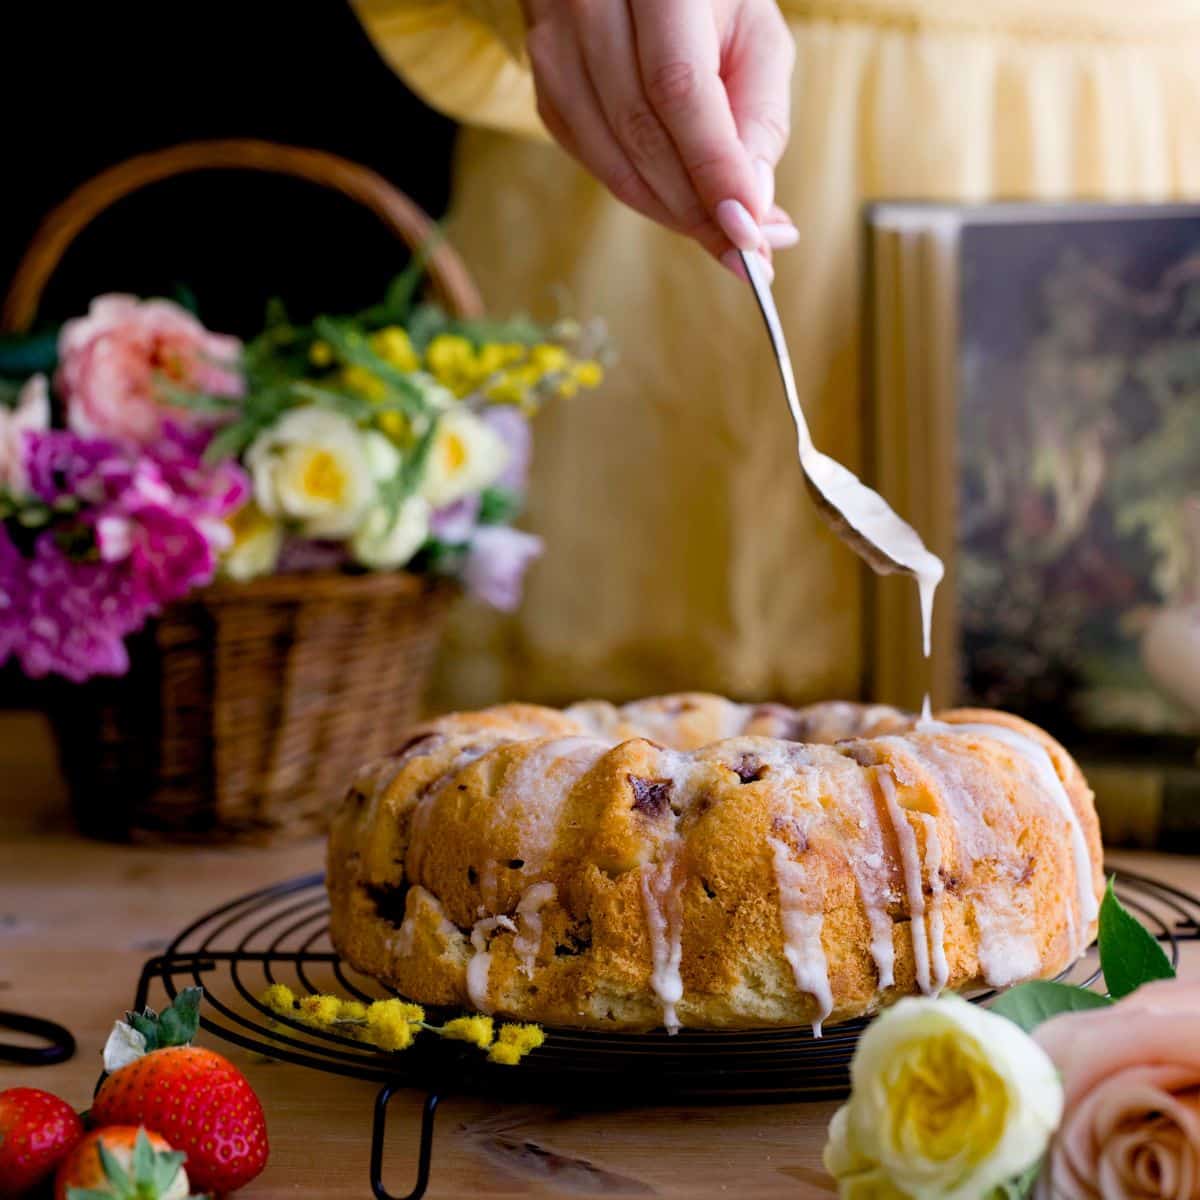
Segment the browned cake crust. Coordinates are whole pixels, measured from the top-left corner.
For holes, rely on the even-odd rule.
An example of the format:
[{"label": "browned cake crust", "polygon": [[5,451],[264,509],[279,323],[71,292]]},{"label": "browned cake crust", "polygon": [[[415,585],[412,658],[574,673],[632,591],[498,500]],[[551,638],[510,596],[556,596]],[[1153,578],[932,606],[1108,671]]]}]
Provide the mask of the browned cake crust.
[{"label": "browned cake crust", "polygon": [[624,706],[590,702],[562,711],[517,704],[438,718],[409,732],[391,756],[362,769],[335,818],[329,846],[328,877],[333,942],[346,961],[422,1003],[460,1006],[553,1025],[619,1028],[772,1026],[849,1019],[908,994],[995,985],[1055,975],[1078,957],[1093,936],[1103,883],[1099,829],[1090,790],[1070,755],[1037,727],[1000,713],[958,709],[925,724],[892,709],[831,702],[793,711],[777,705],[745,706],[707,695],[679,695]]}]

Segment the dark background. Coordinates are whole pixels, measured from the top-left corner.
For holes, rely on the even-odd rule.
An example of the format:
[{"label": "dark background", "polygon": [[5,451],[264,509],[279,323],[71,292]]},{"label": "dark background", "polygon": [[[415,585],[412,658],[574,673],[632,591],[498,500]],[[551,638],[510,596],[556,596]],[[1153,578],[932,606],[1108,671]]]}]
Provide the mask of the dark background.
[{"label": "dark background", "polygon": [[[25,246],[44,213],[92,174],[130,155],[196,138],[246,136],[327,149],[375,168],[435,216],[445,209],[454,126],[418,101],[380,58],[345,0],[207,0],[192,4],[109,2],[13,4],[0,49],[0,88],[5,116],[0,235],[0,282],[5,288]],[[119,203],[82,234],[52,282],[40,315],[54,323],[83,310],[93,294],[114,290],[169,295],[178,284],[192,289],[207,325],[245,335],[260,325],[266,299],[280,294],[296,316],[357,308],[375,299],[408,256],[371,215],[311,184],[245,172],[211,172],[158,184]]]}]

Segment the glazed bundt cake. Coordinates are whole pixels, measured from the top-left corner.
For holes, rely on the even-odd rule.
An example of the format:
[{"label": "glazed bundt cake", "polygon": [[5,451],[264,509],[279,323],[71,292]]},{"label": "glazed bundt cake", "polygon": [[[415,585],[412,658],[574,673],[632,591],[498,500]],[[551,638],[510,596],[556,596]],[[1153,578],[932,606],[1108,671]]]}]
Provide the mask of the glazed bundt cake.
[{"label": "glazed bundt cake", "polygon": [[348,963],[422,1003],[459,1006],[552,1025],[629,1029],[814,1024],[857,1017],[906,994],[1007,984],[1057,974],[1082,954],[1095,932],[1102,877],[1099,830],[1090,791],[1070,755],[1038,728],[1003,713],[958,710],[926,722],[892,709],[833,702],[794,710],[775,705],[745,706],[706,695],[680,695],[617,707],[592,701],[561,711],[519,704],[437,718],[412,730],[391,756],[362,769],[334,821],[327,864],[333,941]]}]

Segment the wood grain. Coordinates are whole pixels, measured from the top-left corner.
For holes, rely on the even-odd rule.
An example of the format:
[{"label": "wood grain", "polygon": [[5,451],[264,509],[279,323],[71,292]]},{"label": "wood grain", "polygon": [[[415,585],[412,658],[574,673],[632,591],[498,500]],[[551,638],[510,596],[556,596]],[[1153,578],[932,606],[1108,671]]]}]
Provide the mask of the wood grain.
[{"label": "wood grain", "polygon": [[[40,1070],[0,1067],[0,1088],[23,1083],[49,1088],[83,1108],[97,1075],[100,1049],[114,1018],[131,1002],[140,964],[190,919],[228,897],[319,867],[322,847],[316,843],[280,848],[175,849],[115,846],[86,842],[66,833],[12,832],[0,847],[0,1007],[50,1016],[73,1030],[80,1044],[73,1061]],[[736,1197],[742,1199],[829,1197],[834,1191],[819,1165],[825,1130],[833,1103],[656,1109],[592,1113],[450,1097],[439,1114],[430,1197]],[[267,1108],[273,1151],[267,1172],[242,1194],[260,1200],[369,1196],[366,1174],[373,1086],[304,1070],[221,1046],[245,1070]],[[413,1177],[419,1095],[393,1101],[386,1178],[393,1192],[405,1194]],[[1130,853],[1114,859],[1200,891],[1200,863],[1192,859]],[[1194,956],[1187,969],[1200,976]]]}]

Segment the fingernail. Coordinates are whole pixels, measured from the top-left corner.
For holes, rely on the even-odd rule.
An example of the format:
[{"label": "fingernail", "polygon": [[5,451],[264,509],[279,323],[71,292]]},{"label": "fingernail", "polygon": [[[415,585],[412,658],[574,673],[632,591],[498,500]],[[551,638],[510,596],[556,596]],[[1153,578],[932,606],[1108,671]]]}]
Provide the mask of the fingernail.
[{"label": "fingernail", "polygon": [[742,280],[748,282],[748,277],[738,251],[730,249],[720,256],[720,261],[733,275]]},{"label": "fingernail", "polygon": [[796,245],[800,239],[799,233],[794,225],[781,223],[771,223],[762,225],[762,233],[765,240],[773,249],[782,249]]},{"label": "fingernail", "polygon": [[774,201],[775,183],[775,171],[771,164],[763,158],[757,158],[755,162],[755,168],[758,176],[761,210],[764,214],[770,211]]},{"label": "fingernail", "polygon": [[760,229],[745,207],[738,200],[730,198],[722,201],[716,206],[715,215],[722,230],[736,247],[743,250],[753,250],[760,244],[762,237]]}]

